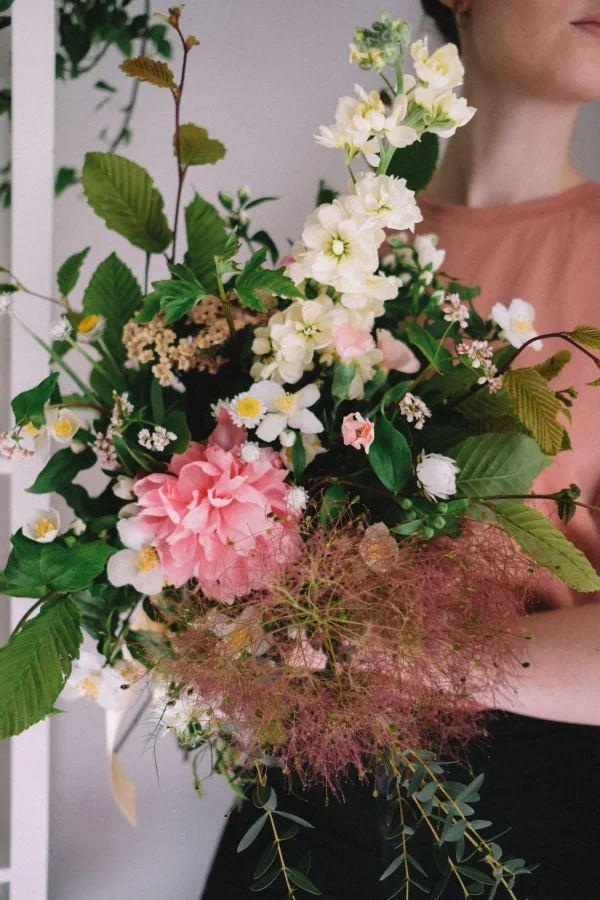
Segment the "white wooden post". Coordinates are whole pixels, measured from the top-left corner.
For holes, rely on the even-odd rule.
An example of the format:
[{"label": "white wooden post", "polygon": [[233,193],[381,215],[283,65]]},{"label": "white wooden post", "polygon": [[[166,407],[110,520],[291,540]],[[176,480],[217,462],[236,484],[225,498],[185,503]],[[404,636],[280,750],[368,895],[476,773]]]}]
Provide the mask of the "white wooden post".
[{"label": "white wooden post", "polygon": [[[12,7],[12,238],[11,271],[30,289],[46,296],[52,294],[53,238],[55,52],[55,0],[17,0]],[[9,873],[10,900],[46,900],[48,875],[49,775],[49,723],[44,721],[12,741],[11,766],[11,861]],[[10,390],[12,396],[39,383],[49,372],[48,361],[42,349],[14,322],[11,337]],[[47,504],[48,498],[24,493],[35,473],[28,466],[20,470],[17,465],[11,477],[11,533],[19,528],[30,509]],[[20,317],[40,336],[47,338],[51,319],[51,304],[20,294],[15,296],[15,306]],[[11,628],[15,625],[32,601],[13,598],[11,602]]]}]

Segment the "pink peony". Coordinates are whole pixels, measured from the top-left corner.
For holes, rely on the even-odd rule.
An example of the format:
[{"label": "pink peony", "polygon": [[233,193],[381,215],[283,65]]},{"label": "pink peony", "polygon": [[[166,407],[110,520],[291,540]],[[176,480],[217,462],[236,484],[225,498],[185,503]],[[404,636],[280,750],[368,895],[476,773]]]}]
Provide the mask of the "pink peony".
[{"label": "pink peony", "polygon": [[385,371],[394,370],[410,374],[416,373],[420,367],[420,362],[410,348],[403,342],[394,338],[390,331],[383,329],[378,329],[376,333],[377,335],[377,346],[383,355],[383,359],[380,364],[380,368]]},{"label": "pink peony", "polygon": [[374,423],[367,419],[364,419],[360,413],[356,412],[345,416],[342,423],[342,433],[344,444],[349,445],[357,449],[364,448],[367,455],[375,435],[375,428]]},{"label": "pink peony", "polygon": [[343,363],[349,363],[354,359],[374,349],[375,345],[372,335],[369,332],[356,329],[349,325],[340,325],[335,328],[333,332],[333,341],[335,350]]},{"label": "pink peony", "polygon": [[193,579],[207,596],[230,603],[254,589],[266,586],[279,574],[281,566],[293,558],[298,549],[297,518],[286,505],[287,486],[285,482],[288,472],[283,466],[280,456],[270,448],[262,449],[258,460],[246,464],[241,457],[239,441],[245,440],[246,431],[233,425],[226,410],[221,410],[218,425],[206,444],[192,442],[186,453],[173,456],[168,473],[150,474],[135,483],[134,490],[142,510],[136,518],[137,526],[152,536],[152,544],[158,551],[167,581],[178,588]]}]

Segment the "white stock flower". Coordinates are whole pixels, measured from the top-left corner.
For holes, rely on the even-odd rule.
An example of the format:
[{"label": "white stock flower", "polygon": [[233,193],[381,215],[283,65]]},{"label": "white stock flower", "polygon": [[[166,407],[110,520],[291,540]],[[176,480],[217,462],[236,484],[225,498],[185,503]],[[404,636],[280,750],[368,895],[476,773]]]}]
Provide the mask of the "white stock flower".
[{"label": "white stock flower", "polygon": [[293,486],[288,489],[285,500],[287,506],[291,512],[298,514],[305,510],[308,504],[309,496],[306,490],[299,486]]},{"label": "white stock flower", "polygon": [[71,672],[60,698],[68,701],[83,698],[95,700],[101,708],[117,711],[122,708],[126,698],[126,692],[123,688],[129,684],[118,670],[110,666],[104,665],[104,661],[99,655],[85,651],[81,651],[79,658],[73,661]]},{"label": "white stock flower", "polygon": [[73,328],[68,318],[63,315],[51,325],[50,334],[53,341],[60,341],[66,339],[72,332]]},{"label": "white stock flower", "polygon": [[125,500],[132,500],[136,497],[133,491],[134,479],[131,477],[123,475],[118,475],[116,480],[113,485],[112,489],[114,494],[119,498]]},{"label": "white stock flower", "polygon": [[46,415],[46,423],[47,435],[53,438],[57,443],[66,444],[70,443],[80,427],[80,421],[77,415],[67,408],[62,408],[58,409],[52,408],[47,410]]},{"label": "white stock flower", "polygon": [[[340,299],[343,306],[350,310],[363,310],[371,314],[373,320],[383,314],[385,301],[395,298],[401,285],[401,279],[396,276],[387,276],[383,274],[367,275],[364,293],[343,293]],[[366,330],[372,330],[372,324],[368,326],[361,326]],[[352,321],[353,327],[360,327]]]},{"label": "white stock flower", "polygon": [[[513,347],[519,348],[527,341],[537,336],[533,325],[535,317],[535,310],[532,305],[520,298],[516,298],[511,301],[509,308],[500,303],[496,303],[491,310],[491,318],[502,330],[503,334]],[[534,341],[530,346],[535,350],[542,350],[543,341]]]},{"label": "white stock flower", "polygon": [[324,426],[308,408],[316,403],[320,397],[320,392],[315,384],[309,384],[296,393],[286,392],[282,386],[271,381],[263,381],[255,384],[251,389],[251,393],[259,399],[266,407],[267,413],[256,432],[257,437],[268,443],[273,442],[286,428],[292,428],[306,434],[316,434],[323,431]]},{"label": "white stock flower", "polygon": [[464,67],[460,59],[457,46],[452,43],[445,44],[430,55],[428,49],[427,38],[414,42],[410,48],[416,74],[420,81],[432,88],[439,90],[455,88],[463,84]]},{"label": "white stock flower", "polygon": [[359,173],[356,177],[356,181],[351,187],[352,192],[346,201],[346,207],[355,217],[365,219],[369,225],[401,231],[407,229],[413,231],[416,224],[422,221],[422,216],[415,199],[415,193],[407,188],[405,179],[386,175],[376,175],[372,173]]},{"label": "white stock flower", "polygon": [[34,541],[41,543],[48,543],[54,541],[58,535],[60,527],[60,516],[58,511],[54,508],[50,507],[49,509],[36,508],[32,510],[27,521],[22,528],[22,532],[24,536]]},{"label": "white stock flower", "polygon": [[422,454],[416,467],[416,474],[418,482],[426,497],[432,502],[445,501],[456,492],[456,476],[460,470],[453,459],[436,453]]},{"label": "white stock flower", "polygon": [[417,87],[414,96],[414,101],[420,108],[423,118],[424,125],[427,131],[435,133],[444,138],[452,137],[455,133],[457,128],[467,124],[475,114],[476,109],[468,106],[465,98],[458,98],[451,90],[439,91],[429,87]]},{"label": "white stock flower", "polygon": [[145,532],[140,529],[135,518],[121,518],[117,525],[120,538],[126,549],[119,551],[108,559],[107,570],[107,578],[116,588],[131,584],[140,593],[146,595],[158,594],[164,586],[164,574],[157,551],[151,546],[152,538]]},{"label": "white stock flower", "polygon": [[423,269],[430,265],[432,273],[438,271],[444,262],[446,254],[445,250],[437,248],[438,237],[435,233],[416,235],[413,246],[417,254],[419,266]]}]

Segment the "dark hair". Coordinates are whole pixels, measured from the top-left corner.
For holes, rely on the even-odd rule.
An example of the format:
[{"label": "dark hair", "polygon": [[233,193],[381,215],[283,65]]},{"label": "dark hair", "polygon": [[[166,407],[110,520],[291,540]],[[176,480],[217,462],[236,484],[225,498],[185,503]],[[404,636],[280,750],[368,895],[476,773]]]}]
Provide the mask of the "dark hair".
[{"label": "dark hair", "polygon": [[430,16],[435,22],[444,39],[460,46],[460,38],[453,11],[442,3],[441,0],[421,0],[422,7],[426,15]]}]

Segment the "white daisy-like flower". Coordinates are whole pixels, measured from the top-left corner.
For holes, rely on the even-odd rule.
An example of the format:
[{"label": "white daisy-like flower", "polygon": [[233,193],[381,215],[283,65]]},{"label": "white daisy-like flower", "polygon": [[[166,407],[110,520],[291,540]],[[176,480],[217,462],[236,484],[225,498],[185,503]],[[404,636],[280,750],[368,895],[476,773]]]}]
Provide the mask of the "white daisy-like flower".
[{"label": "white daisy-like flower", "polygon": [[93,343],[101,337],[104,331],[106,324],[105,318],[98,314],[91,314],[82,318],[77,325],[76,334],[77,340],[84,343]]},{"label": "white daisy-like flower", "polygon": [[164,585],[164,573],[157,550],[152,545],[152,537],[140,529],[135,518],[121,518],[117,525],[120,538],[126,549],[119,551],[110,558],[107,565],[107,578],[116,588],[131,584],[140,594],[149,595],[160,593]]},{"label": "white daisy-like flower", "polygon": [[287,506],[293,513],[298,514],[302,512],[308,506],[309,496],[305,489],[299,486],[294,486],[289,488],[285,500]]},{"label": "white daisy-like flower", "polygon": [[105,665],[103,660],[99,655],[85,651],[81,651],[79,658],[73,661],[71,673],[61,695],[61,699],[69,701],[82,698],[95,700],[100,707],[109,710],[118,711],[122,709],[126,699],[127,691],[122,688],[129,687],[129,683],[117,669]]},{"label": "white daisy-like flower", "polygon": [[67,408],[52,408],[47,410],[46,415],[46,433],[58,443],[62,444],[66,444],[70,443],[80,427],[80,421],[77,415]]},{"label": "white daisy-like flower", "polygon": [[309,408],[319,400],[320,392],[316,384],[309,384],[296,393],[286,392],[282,386],[270,381],[257,382],[251,389],[251,393],[265,406],[267,412],[256,433],[257,437],[269,443],[279,437],[284,430],[291,428],[306,434],[316,434],[324,431],[324,426]]},{"label": "white daisy-like flower", "polygon": [[[513,347],[519,348],[530,339],[538,336],[534,328],[535,310],[531,304],[519,298],[514,298],[507,309],[502,303],[496,303],[491,309],[491,318],[502,330],[503,334]],[[543,341],[534,341],[530,346],[537,351],[541,350],[543,346]]]},{"label": "white daisy-like flower", "polygon": [[240,447],[240,455],[242,460],[247,463],[252,463],[257,461],[260,459],[261,451],[260,445],[255,442],[245,441]]},{"label": "white daisy-like flower", "polygon": [[234,424],[240,427],[253,428],[258,426],[266,414],[266,407],[250,390],[236,395],[231,401],[228,407],[229,414]]},{"label": "white daisy-like flower", "polygon": [[27,522],[22,527],[22,532],[24,536],[34,541],[41,543],[49,543],[55,540],[58,535],[60,527],[60,516],[58,510],[51,507],[48,509],[36,508],[32,510]]},{"label": "white daisy-like flower", "polygon": [[73,328],[68,318],[63,315],[51,325],[50,336],[53,341],[61,341],[66,339],[72,332]]}]

